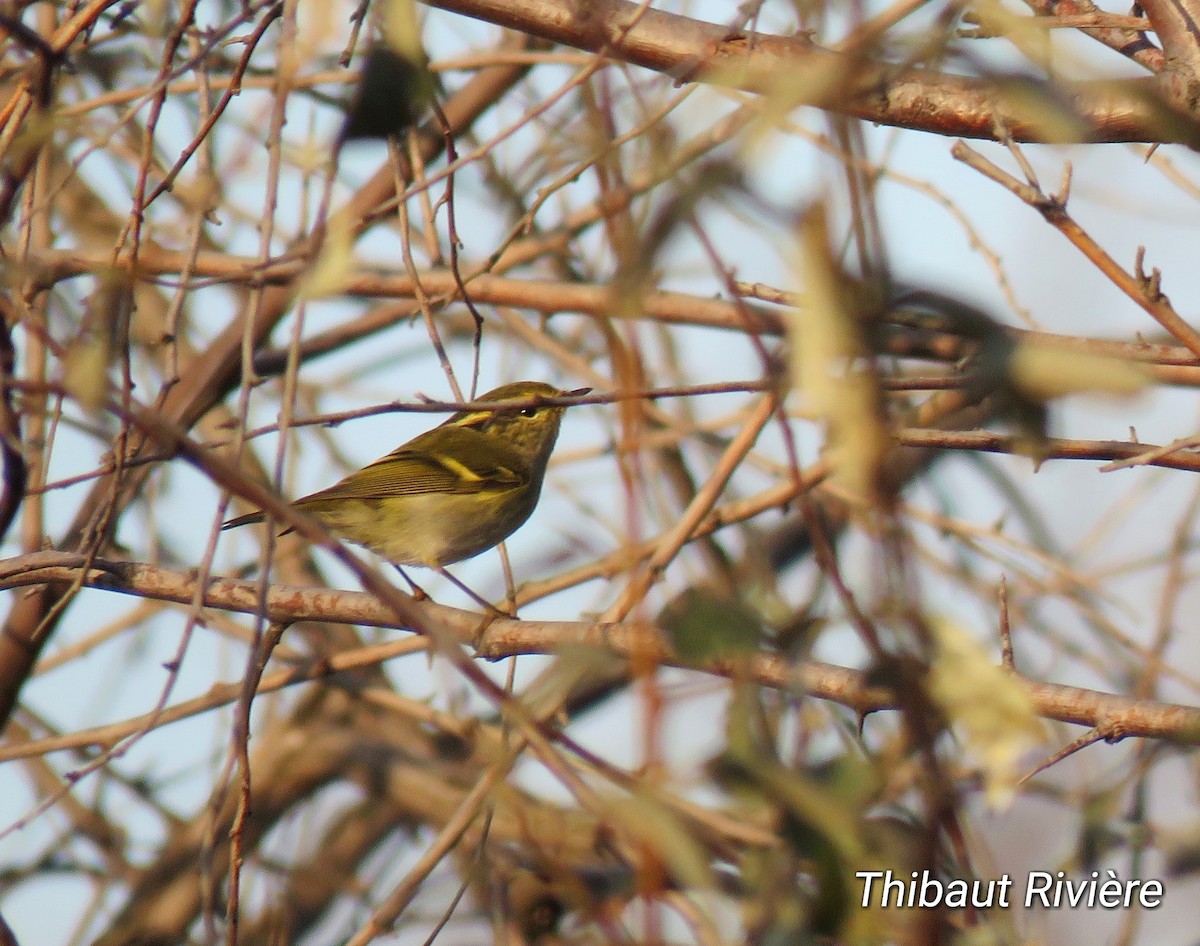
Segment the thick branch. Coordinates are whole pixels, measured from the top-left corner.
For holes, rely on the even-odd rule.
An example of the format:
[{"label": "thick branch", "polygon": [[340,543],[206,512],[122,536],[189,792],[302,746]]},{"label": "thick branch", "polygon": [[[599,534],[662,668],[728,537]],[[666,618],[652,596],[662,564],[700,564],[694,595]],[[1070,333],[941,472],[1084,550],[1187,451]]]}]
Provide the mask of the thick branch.
[{"label": "thick branch", "polygon": [[[1042,106],[1030,109],[1030,92],[1039,90],[1037,83],[1005,83],[923,69],[871,62],[858,55],[832,53],[802,36],[789,37],[747,32],[649,8],[628,0],[545,0],[426,0],[430,5],[507,27],[560,44],[599,53],[676,77],[681,81],[701,81],[794,99],[794,105],[811,104],[882,124],[960,137],[993,139],[1000,126],[1016,141],[1074,140],[1100,142],[1145,141],[1191,141],[1196,137],[1188,122],[1173,119],[1151,80],[1049,84],[1041,88]],[[1060,110],[1073,116],[1068,122],[1047,121],[1047,113]]]},{"label": "thick branch", "polygon": [[[674,654],[662,633],[648,624],[632,622],[604,625],[586,622],[495,619],[426,601],[413,606],[423,612],[426,621],[474,649],[477,655],[493,660],[529,653],[553,654],[565,646],[583,645],[606,649],[625,657],[746,680],[781,689],[790,689],[845,705],[860,714],[896,708],[899,699],[886,688],[868,683],[864,672],[814,661],[792,663],[774,654],[758,654],[746,664],[727,660],[694,665]],[[1048,719],[1102,728],[1130,736],[1167,739],[1190,744],[1200,742],[1200,708],[1134,698],[1063,685],[1024,681],[1039,714]],[[0,589],[81,580],[85,586],[188,605],[197,593],[192,576],[151,565],[98,559],[84,576],[79,573],[85,558],[68,553],[42,552],[8,560],[0,565]],[[318,621],[395,628],[395,611],[371,595],[330,589],[271,586],[264,600],[268,619],[281,622]],[[260,586],[255,582],[220,578],[211,580],[203,594],[204,606],[252,614],[258,610]]]},{"label": "thick branch", "polygon": [[[733,301],[677,291],[653,290],[639,294],[637,305],[614,310],[611,287],[598,283],[509,277],[482,273],[466,279],[472,302],[514,307],[547,313],[570,312],[607,318],[640,317],[671,325],[688,325],[770,336],[784,335],[786,307],[741,300]],[[140,256],[136,275],[143,279],[178,276],[187,271],[193,279],[215,279],[236,283],[249,278],[266,285],[288,285],[304,270],[304,263],[287,257],[262,264],[249,257],[205,251],[191,258],[180,252],[145,248]],[[1163,366],[1150,371],[1162,383],[1190,386],[1200,385],[1196,355],[1181,346],[1091,338],[1010,328],[1014,340]],[[898,309],[880,314],[879,320],[902,331],[886,335],[879,344],[889,354],[955,362],[967,353],[954,321]],[[46,288],[66,279],[111,271],[111,261],[100,252],[51,249],[28,254]],[[416,281],[410,274],[359,268],[346,276],[342,291],[348,296],[386,300],[415,298]],[[451,300],[460,296],[458,282],[448,269],[432,268],[420,271],[420,284],[429,298]],[[301,353],[321,354],[356,337],[338,328],[301,342]],[[379,330],[389,314],[381,311],[364,320],[362,335]],[[265,360],[277,360],[284,352],[269,348]],[[782,298],[801,307],[803,297],[786,295]]]},{"label": "thick branch", "polygon": [[1141,0],[1141,5],[1163,47],[1165,65],[1158,77],[1164,95],[1182,114],[1195,115],[1200,104],[1200,8],[1194,0]]}]

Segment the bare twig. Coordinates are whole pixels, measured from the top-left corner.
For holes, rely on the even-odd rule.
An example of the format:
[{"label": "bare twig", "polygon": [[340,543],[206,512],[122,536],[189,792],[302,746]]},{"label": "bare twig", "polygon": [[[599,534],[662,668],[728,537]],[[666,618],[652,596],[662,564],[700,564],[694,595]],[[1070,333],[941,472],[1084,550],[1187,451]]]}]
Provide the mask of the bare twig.
[{"label": "bare twig", "polygon": [[961,142],[956,142],[950,151],[953,156],[1005,188],[1042,215],[1044,219],[1066,237],[1102,272],[1119,288],[1194,354],[1200,358],[1200,333],[1180,316],[1161,292],[1157,272],[1149,278],[1141,270],[1140,258],[1135,274],[1129,273],[1107,254],[1091,236],[1070,217],[1064,203],[1043,193],[1036,184],[1021,182]]}]

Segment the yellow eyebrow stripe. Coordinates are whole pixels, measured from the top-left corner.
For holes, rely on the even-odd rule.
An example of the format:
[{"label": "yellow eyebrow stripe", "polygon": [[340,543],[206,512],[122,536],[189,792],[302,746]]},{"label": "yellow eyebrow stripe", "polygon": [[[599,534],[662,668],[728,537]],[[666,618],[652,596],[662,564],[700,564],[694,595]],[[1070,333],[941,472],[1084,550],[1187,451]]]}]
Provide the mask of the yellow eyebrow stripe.
[{"label": "yellow eyebrow stripe", "polygon": [[455,422],[453,426],[466,427],[471,427],[485,422],[493,418],[496,412],[492,411],[479,411],[467,415]]},{"label": "yellow eyebrow stripe", "polygon": [[448,456],[441,455],[437,459],[439,464],[448,470],[456,474],[461,480],[478,482],[483,478],[476,472],[472,470],[464,464]]}]

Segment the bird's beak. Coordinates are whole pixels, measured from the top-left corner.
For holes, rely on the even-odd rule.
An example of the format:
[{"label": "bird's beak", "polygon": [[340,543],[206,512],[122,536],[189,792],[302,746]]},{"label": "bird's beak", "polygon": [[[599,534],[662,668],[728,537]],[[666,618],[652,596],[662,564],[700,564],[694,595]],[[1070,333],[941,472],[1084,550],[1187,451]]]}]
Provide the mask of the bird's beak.
[{"label": "bird's beak", "polygon": [[563,392],[563,397],[581,397],[591,392],[594,389],[588,387],[581,388]]}]

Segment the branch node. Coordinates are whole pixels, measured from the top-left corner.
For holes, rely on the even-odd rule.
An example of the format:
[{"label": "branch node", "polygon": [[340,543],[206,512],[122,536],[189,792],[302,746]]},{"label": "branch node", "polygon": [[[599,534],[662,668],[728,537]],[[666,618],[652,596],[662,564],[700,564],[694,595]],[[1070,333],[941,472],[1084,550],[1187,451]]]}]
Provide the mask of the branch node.
[{"label": "branch node", "polygon": [[1156,267],[1152,268],[1148,275],[1145,270],[1145,257],[1146,251],[1145,246],[1138,246],[1135,256],[1135,277],[1143,294],[1151,301],[1166,301],[1166,297],[1162,291],[1162,272]]}]

